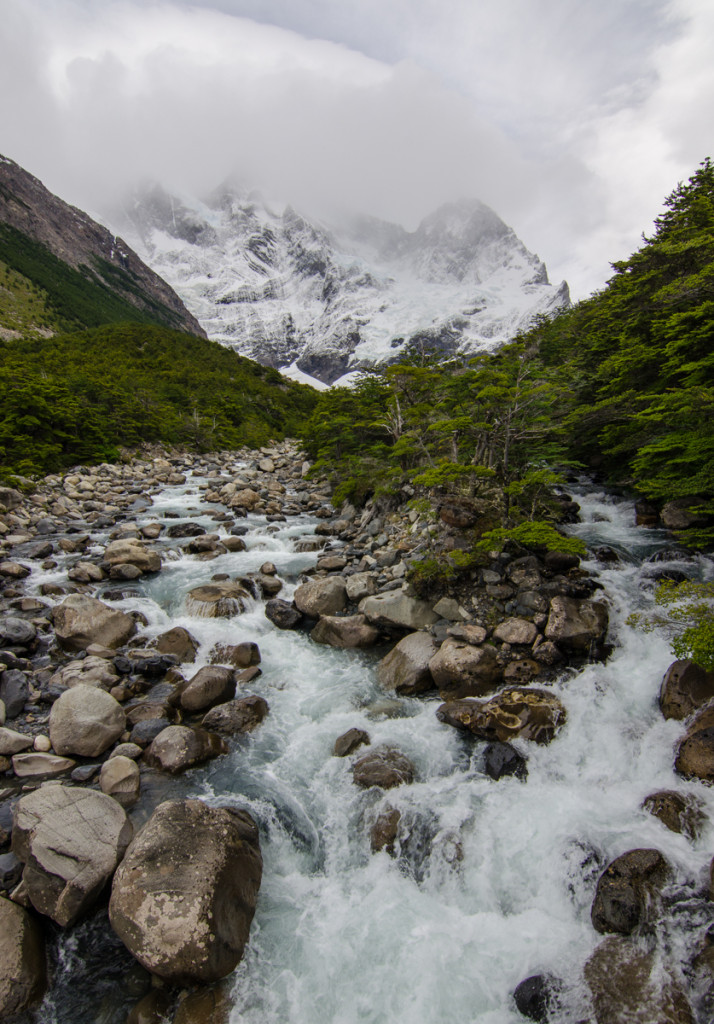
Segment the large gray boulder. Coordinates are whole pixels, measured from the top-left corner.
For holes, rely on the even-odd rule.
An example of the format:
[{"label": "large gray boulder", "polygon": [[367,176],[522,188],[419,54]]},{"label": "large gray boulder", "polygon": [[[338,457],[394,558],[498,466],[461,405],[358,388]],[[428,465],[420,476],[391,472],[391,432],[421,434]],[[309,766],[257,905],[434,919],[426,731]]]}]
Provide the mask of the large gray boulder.
[{"label": "large gray boulder", "polygon": [[213,982],[230,973],[241,959],[248,937],[262,875],[262,863],[257,828],[247,811],[210,807],[197,799],[162,803],[133,842],[114,878],[109,910],[111,925],[135,958],[149,971],[170,982],[181,985]]},{"label": "large gray boulder", "polygon": [[350,616],[322,616],[309,635],[316,642],[343,649],[354,648],[364,648],[372,646],[377,643],[380,635],[379,630],[367,622],[365,616],[359,614]]},{"label": "large gray boulder", "polygon": [[113,799],[97,791],[52,784],[43,786],[21,798],[15,806],[11,848],[24,864],[23,882],[34,908],[64,926],[71,925],[93,905],[121,859],[132,836],[133,828],[122,807]]},{"label": "large gray boulder", "polygon": [[50,740],[55,751],[61,755],[77,755],[87,757],[96,757],[103,753],[119,738],[126,728],[126,716],[120,704],[109,694],[93,686],[79,684],[60,695],[53,705],[50,713],[49,726]]},{"label": "large gray boulder", "polygon": [[435,686],[429,666],[431,661],[437,654],[439,647],[431,636],[424,632],[415,632],[404,637],[377,665],[377,678],[380,685],[387,690],[394,690],[397,694],[413,695],[427,691]]},{"label": "large gray boulder", "polygon": [[298,611],[312,618],[317,618],[321,616],[333,615],[344,610],[347,604],[346,583],[341,577],[327,577],[322,579],[310,580],[297,588],[294,595],[294,602]]},{"label": "large gray boulder", "polygon": [[226,743],[220,736],[202,729],[194,729],[184,726],[168,726],[155,737],[144,753],[144,758],[150,766],[175,774],[227,751]]},{"label": "large gray boulder", "polygon": [[483,696],[492,692],[503,681],[503,668],[499,661],[496,649],[489,645],[477,646],[455,638],[448,638],[430,661],[429,668],[435,684],[444,700],[452,700],[469,696]]},{"label": "large gray boulder", "polygon": [[369,621],[379,627],[413,631],[425,628],[435,623],[439,617],[434,611],[431,604],[406,594],[402,591],[393,590],[364,598],[359,604],[359,611],[363,613]]},{"label": "large gray boulder", "polygon": [[4,1020],[27,1009],[42,998],[47,984],[46,958],[44,938],[40,927],[27,910],[10,900],[0,897],[0,1019]]},{"label": "large gray boulder", "polygon": [[141,540],[131,538],[115,540],[108,545],[104,552],[103,559],[109,566],[128,565],[134,566],[143,573],[158,572],[161,568],[161,559],[158,553],[145,545]]},{"label": "large gray boulder", "polygon": [[133,618],[118,610],[111,608],[97,599],[78,594],[71,594],[53,612],[55,634],[61,646],[67,650],[74,651],[85,650],[91,643],[114,649],[124,645],[136,631],[136,625]]},{"label": "large gray boulder", "polygon": [[222,735],[228,735],[251,732],[260,724],[268,713],[269,707],[264,698],[254,695],[250,695],[214,707],[202,718],[202,726],[206,729]]},{"label": "large gray boulder", "polygon": [[608,627],[608,610],[604,602],[587,599],[579,600],[559,595],[551,598],[549,615],[545,630],[546,639],[555,642],[561,648],[575,653],[588,654],[594,644],[601,642],[604,638]]}]

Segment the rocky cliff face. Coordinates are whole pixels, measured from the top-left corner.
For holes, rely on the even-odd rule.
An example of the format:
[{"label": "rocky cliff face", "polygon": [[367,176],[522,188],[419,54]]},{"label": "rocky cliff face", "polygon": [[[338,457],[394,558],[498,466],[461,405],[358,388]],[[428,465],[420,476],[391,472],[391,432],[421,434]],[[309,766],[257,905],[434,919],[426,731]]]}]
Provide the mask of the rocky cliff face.
[{"label": "rocky cliff face", "polygon": [[[0,227],[7,250],[23,249],[23,239],[30,239],[36,263],[46,265],[46,251],[82,277],[91,287],[111,296],[139,312],[141,318],[205,337],[204,331],[170,286],[148,267],[124,241],[93,220],[88,215],[49,192],[41,182],[11,160],[0,155]],[[45,287],[40,276],[38,284]]]},{"label": "rocky cliff face", "polygon": [[535,316],[569,305],[568,284],[550,285],[545,266],[492,210],[476,200],[447,204],[425,219],[413,233],[391,223],[364,217],[331,227],[308,220],[290,207],[274,207],[257,194],[229,184],[221,187],[205,201],[179,200],[157,186],[142,191],[107,218],[134,243],[146,261],[174,287],[211,337],[260,362],[280,368],[292,367],[329,383],[356,369],[395,360],[409,342],[437,349],[446,356],[495,348],[528,326]]}]

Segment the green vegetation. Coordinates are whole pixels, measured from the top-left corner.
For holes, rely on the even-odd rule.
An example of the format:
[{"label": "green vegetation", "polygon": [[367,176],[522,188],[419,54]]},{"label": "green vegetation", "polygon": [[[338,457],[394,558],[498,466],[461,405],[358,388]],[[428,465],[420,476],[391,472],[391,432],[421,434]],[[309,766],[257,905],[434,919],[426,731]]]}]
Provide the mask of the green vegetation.
[{"label": "green vegetation", "polygon": [[[37,323],[22,324],[20,328],[45,326],[54,330],[67,330],[125,321],[162,324],[174,328],[180,326],[181,318],[177,313],[147,295],[130,273],[103,260],[95,259],[92,267],[82,265],[78,270],[62,261],[43,245],[7,224],[0,224],[0,261],[31,285],[28,290],[15,276],[14,291],[31,297],[34,292],[40,296],[43,308],[39,313]],[[141,302],[141,309],[122,296],[135,295]]]},{"label": "green vegetation", "polygon": [[317,395],[312,389],[284,379],[277,371],[257,364],[216,343],[160,327],[127,323],[46,338],[27,338],[0,344],[0,475],[44,473],[80,462],[93,462],[116,458],[118,446],[150,441],[191,445],[202,450],[250,445],[255,446],[299,432],[303,420],[311,413]]},{"label": "green vegetation", "polygon": [[49,309],[47,294],[30,280],[0,260],[0,329],[5,328],[12,335],[16,333],[23,334],[50,331],[56,324],[55,314]]},{"label": "green vegetation", "polygon": [[[687,183],[679,186],[666,201],[666,211],[656,222],[654,233],[630,259],[614,265],[614,276],[600,293],[534,328],[494,354],[442,364],[420,351],[382,372],[367,375],[354,390],[334,389],[321,395],[305,437],[310,453],[333,478],[336,503],[348,498],[359,503],[372,495],[389,497],[416,488],[436,506],[451,496],[473,501],[483,511],[475,535],[498,529],[514,540],[523,523],[547,525],[558,518],[553,494],[568,466],[584,467],[661,505],[673,499],[688,499],[695,517],[677,536],[692,547],[714,546],[714,165],[707,159]],[[563,549],[562,539],[550,541]]]},{"label": "green vegetation", "polygon": [[657,627],[663,628],[670,633],[672,650],[678,659],[690,659],[709,671],[714,671],[714,583],[687,580],[679,583],[665,579],[658,587],[655,594],[655,605],[664,612],[656,612],[646,618],[637,614],[630,616],[627,622],[649,633]]}]

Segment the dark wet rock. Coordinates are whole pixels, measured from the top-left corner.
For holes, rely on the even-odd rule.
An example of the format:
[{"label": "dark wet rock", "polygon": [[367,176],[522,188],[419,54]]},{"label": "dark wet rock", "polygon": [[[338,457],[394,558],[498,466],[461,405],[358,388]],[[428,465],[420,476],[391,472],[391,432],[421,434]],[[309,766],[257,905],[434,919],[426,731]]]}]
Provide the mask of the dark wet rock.
[{"label": "dark wet rock", "polygon": [[373,748],[357,760],[352,767],[353,781],[364,789],[376,786],[386,789],[390,789],[405,783],[409,784],[413,781],[415,774],[414,766],[410,760],[398,750],[385,745]]},{"label": "dark wet rock", "polygon": [[675,759],[675,770],[680,774],[686,777],[695,777],[707,782],[714,782],[714,704],[703,708],[690,723],[686,733],[679,744]]},{"label": "dark wet rock", "polygon": [[228,735],[251,732],[260,724],[268,713],[269,709],[268,703],[263,697],[251,695],[233,700],[213,707],[202,719],[202,727],[222,735]]},{"label": "dark wet rock", "polygon": [[160,805],[131,845],[113,881],[109,912],[112,927],[138,961],[154,974],[174,984],[210,983],[229,974],[241,959],[248,939],[262,874],[262,862],[256,825],[246,811],[211,807],[198,800],[169,801]]},{"label": "dark wet rock", "polygon": [[379,630],[369,623],[363,614],[348,616],[339,616],[323,615],[310,633],[311,638],[316,642],[343,649],[372,647],[379,640],[380,634]]},{"label": "dark wet rock", "polygon": [[57,785],[46,785],[21,798],[15,807],[12,849],[24,864],[23,883],[34,907],[63,926],[70,925],[95,903],[125,852],[134,830],[124,811],[115,800],[93,790]]},{"label": "dark wet rock", "polygon": [[370,737],[364,730],[356,728],[352,728],[336,739],[333,749],[333,755],[340,757],[348,756],[361,746],[370,743]]},{"label": "dark wet rock", "polygon": [[[226,752],[228,747],[220,736],[202,729],[195,729],[184,726],[169,726],[159,733],[144,753],[144,758],[149,765],[172,774],[180,772]],[[134,736],[132,731],[132,742],[139,742]]]},{"label": "dark wet rock", "polygon": [[668,667],[661,686],[659,699],[660,707],[665,718],[670,719],[683,720],[714,698],[714,672],[709,672],[689,660],[678,660]]},{"label": "dark wet rock", "polygon": [[595,549],[594,555],[598,561],[605,564],[619,564],[621,560],[620,554],[613,548],[607,545],[603,545]]},{"label": "dark wet rock", "polygon": [[173,993],[164,989],[153,989],[139,1000],[132,1009],[126,1019],[126,1024],[163,1024],[169,1017],[174,1000]]},{"label": "dark wet rock", "polygon": [[546,974],[532,975],[520,982],[514,991],[513,996],[516,1007],[521,1014],[530,1020],[544,1024],[548,1021],[550,1012],[555,1008],[562,983],[552,975]]},{"label": "dark wet rock", "polygon": [[172,1024],[229,1024],[233,1002],[230,992],[230,986],[226,984],[218,986],[214,985],[209,988],[201,988],[187,995],[181,999],[174,1017]]},{"label": "dark wet rock", "polygon": [[115,649],[127,642],[136,631],[136,624],[133,618],[120,611],[110,608],[97,599],[82,595],[74,594],[67,597],[62,604],[54,609],[53,618],[55,634],[61,646],[70,651],[84,651],[90,644],[97,643],[105,647]]},{"label": "dark wet rock", "polygon": [[23,867],[22,863],[14,852],[8,852],[0,855],[0,889],[6,892],[12,890],[20,881],[22,875]]},{"label": "dark wet rock", "polygon": [[303,620],[303,615],[291,603],[278,598],[267,601],[265,607],[265,615],[277,628],[284,629],[295,629],[299,627]]},{"label": "dark wet rock", "polygon": [[432,677],[444,700],[453,700],[463,697],[485,695],[492,692],[502,680],[503,669],[498,660],[496,649],[490,645],[476,646],[452,637],[446,640],[428,664]]},{"label": "dark wet rock", "polygon": [[398,837],[401,812],[397,809],[388,807],[378,815],[370,830],[370,845],[372,853],[377,853],[384,850],[391,856],[395,856],[395,846]]},{"label": "dark wet rock", "polygon": [[250,666],[260,664],[261,658],[258,644],[254,642],[243,642],[235,645],[223,644],[218,644],[211,650],[210,659],[212,663],[229,664],[236,668],[246,668]]},{"label": "dark wet rock", "polygon": [[297,588],[294,595],[294,602],[297,609],[305,615],[315,618],[325,615],[333,615],[345,609],[347,602],[345,581],[340,577],[327,577],[322,579],[310,580]]},{"label": "dark wet rock", "polygon": [[594,645],[603,641],[608,628],[608,611],[604,602],[585,599],[580,600],[556,594],[551,600],[549,615],[545,630],[546,639],[554,642],[566,650],[581,654],[589,654]]},{"label": "dark wet rock", "polygon": [[591,993],[597,1024],[688,1024],[695,1024],[692,1010],[681,987],[667,971],[663,971],[657,955],[642,948],[632,940],[621,936],[611,936],[597,947],[585,965],[585,977]]},{"label": "dark wet rock", "polygon": [[36,627],[30,622],[19,617],[0,614],[0,647],[6,646],[24,648],[30,646],[34,641],[37,635]]},{"label": "dark wet rock", "polygon": [[188,522],[170,526],[166,531],[166,535],[171,538],[184,538],[201,536],[205,534],[206,530],[199,524],[195,522]]},{"label": "dark wet rock", "polygon": [[509,743],[495,742],[487,745],[484,751],[484,769],[487,775],[495,780],[510,776],[514,776],[520,779],[525,779],[528,773],[527,768],[527,758],[522,755]]},{"label": "dark wet rock", "polygon": [[489,700],[462,699],[442,704],[437,710],[437,717],[444,723],[470,732],[479,739],[506,742],[517,737],[534,741],[543,744],[550,742],[565,722],[566,716],[565,708],[555,695],[545,690],[524,688],[511,688],[502,691]]},{"label": "dark wet rock", "polygon": [[701,801],[693,794],[683,794],[670,790],[663,790],[649,795],[644,801],[641,807],[659,819],[671,831],[687,835],[690,839],[695,840],[699,835],[706,818]]},{"label": "dark wet rock", "polygon": [[230,700],[235,696],[235,674],[233,669],[216,665],[209,665],[199,670],[182,688],[180,696],[180,704],[183,709],[190,712],[206,711],[210,708]]},{"label": "dark wet rock", "polygon": [[44,938],[39,924],[27,910],[10,900],[0,897],[0,1019],[5,1020],[30,1008],[42,998],[47,985],[47,970]]},{"label": "dark wet rock", "polygon": [[85,764],[78,767],[73,770],[70,777],[73,781],[81,784],[88,782],[95,778],[99,773],[102,766],[98,763],[93,764]]},{"label": "dark wet rock", "polygon": [[669,866],[660,852],[654,849],[636,849],[627,852],[611,862],[600,877],[591,911],[592,926],[600,933],[617,933],[629,936],[652,915],[656,894],[669,875]]},{"label": "dark wet rock", "polygon": [[578,567],[580,563],[580,559],[578,555],[573,554],[561,551],[548,551],[545,556],[544,561],[546,568],[552,572],[563,573]]},{"label": "dark wet rock", "polygon": [[404,637],[379,663],[377,669],[377,678],[381,687],[387,690],[394,690],[397,694],[413,695],[433,689],[435,685],[430,669],[430,663],[439,650],[439,646],[430,635],[424,632],[415,632]]},{"label": "dark wet rock", "polygon": [[103,753],[119,738],[126,728],[125,713],[119,704],[111,695],[97,688],[80,684],[63,693],[52,706],[49,722],[49,732],[53,748],[59,755],[78,755],[88,757],[96,757]]},{"label": "dark wet rock", "polygon": [[144,719],[136,723],[131,730],[130,737],[130,742],[142,748],[147,746],[162,732],[169,727],[172,723],[169,718],[164,716],[160,718]]},{"label": "dark wet rock", "polygon": [[6,718],[13,719],[20,715],[29,697],[29,682],[25,673],[17,669],[8,669],[0,674],[0,700],[4,702]]}]

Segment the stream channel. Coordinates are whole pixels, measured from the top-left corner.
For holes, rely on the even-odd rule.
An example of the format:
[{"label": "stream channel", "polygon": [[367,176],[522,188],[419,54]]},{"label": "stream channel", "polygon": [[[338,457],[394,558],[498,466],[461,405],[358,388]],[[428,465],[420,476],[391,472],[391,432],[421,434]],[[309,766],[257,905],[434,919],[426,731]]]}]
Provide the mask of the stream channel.
[{"label": "stream channel", "polygon": [[[217,573],[242,574],[274,561],[289,600],[301,572],[315,563],[317,552],[297,552],[297,541],[312,536],[317,520],[304,515],[279,524],[248,515],[247,550],[207,561],[164,551],[164,570],[134,587],[141,594],[118,601],[118,608],[143,612],[149,636],[182,624],[202,643],[194,669],[198,669],[216,642],[257,641],[263,674],[245,689],[266,698],[271,712],[255,732],[231,742],[232,752],[165,784],[155,800],[188,795],[247,808],[260,825],[265,872],[247,953],[232,978],[235,1024],[523,1024],[511,997],[516,984],[533,973],[552,972],[573,986],[561,1019],[569,1024],[590,1018],[582,966],[601,938],[591,926],[590,910],[597,878],[609,860],[634,847],[657,847],[674,867],[678,900],[661,937],[676,961],[688,957],[714,916],[701,895],[714,849],[714,790],[673,774],[673,748],[683,724],[664,720],[656,703],[662,676],[673,657],[664,635],[639,633],[625,623],[632,610],[652,608],[652,586],[642,582],[656,570],[673,566],[692,576],[712,576],[707,560],[650,561],[672,543],[667,534],[635,527],[633,505],[590,490],[577,493],[582,521],[569,529],[591,545],[608,544],[623,555],[619,565],[584,564],[604,584],[615,651],[606,663],[566,671],[552,687],[567,708],[567,724],[552,744],[514,743],[528,758],[528,779],[505,778],[495,783],[481,768],[484,745],[437,721],[438,697],[396,698],[379,690],[374,669],[386,650],[352,651],[320,646],[303,633],[279,630],[268,621],[258,599],[231,620],[191,617],[182,609],[185,592]],[[125,976],[132,961],[100,914],[58,940],[59,962],[52,989],[39,1014],[46,1024],[123,1024],[133,1001]],[[389,792],[358,789],[351,780],[350,759],[332,756],[334,740],[352,726],[366,729],[373,743],[388,743],[401,749],[417,766],[417,781]],[[696,843],[669,830],[640,807],[645,796],[659,788],[698,793],[709,821]],[[140,525],[169,513],[216,530],[212,506],[198,503],[198,478],[164,489],[137,519]],[[388,804],[414,823],[410,839],[397,859],[370,852],[369,827]]]}]

